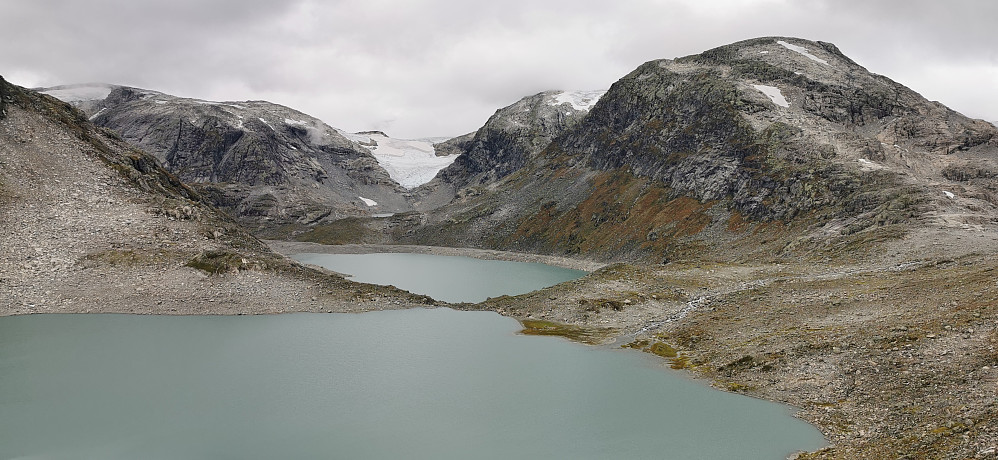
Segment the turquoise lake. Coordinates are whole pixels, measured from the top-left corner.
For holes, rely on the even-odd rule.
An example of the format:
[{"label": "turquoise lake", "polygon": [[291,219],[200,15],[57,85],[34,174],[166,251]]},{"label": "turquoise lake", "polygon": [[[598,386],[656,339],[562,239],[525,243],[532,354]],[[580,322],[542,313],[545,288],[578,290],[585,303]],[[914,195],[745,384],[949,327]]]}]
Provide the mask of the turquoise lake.
[{"label": "turquoise lake", "polygon": [[606,347],[583,346],[557,338],[518,335],[519,323],[490,312],[464,312],[441,308],[347,314],[290,314],[267,316],[226,316],[40,315],[0,318],[0,459],[151,459],[728,459],[780,459],[797,450],[814,450],[827,444],[815,428],[794,417],[788,406],[718,391],[667,368],[652,355]]}]

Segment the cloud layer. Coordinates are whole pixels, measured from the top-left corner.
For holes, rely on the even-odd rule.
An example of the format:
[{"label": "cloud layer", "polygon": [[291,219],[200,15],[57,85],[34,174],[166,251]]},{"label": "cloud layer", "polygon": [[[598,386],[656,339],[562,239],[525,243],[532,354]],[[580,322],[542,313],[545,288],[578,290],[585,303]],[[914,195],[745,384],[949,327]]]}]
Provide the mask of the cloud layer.
[{"label": "cloud layer", "polygon": [[529,94],[548,89],[603,89],[644,61],[692,54],[749,37],[779,35],[829,41],[866,68],[890,77],[967,115],[998,122],[998,39],[991,29],[998,3],[973,0],[938,1],[782,0],[639,0],[624,2],[575,0],[480,2],[461,0],[391,1],[387,0],[287,1],[255,0],[87,1],[37,0],[5,6],[5,27],[0,28],[0,75],[24,87],[86,82],[109,82],[154,89],[181,96],[218,100],[264,99],[299,109],[346,130],[380,129],[401,137],[456,135],[476,130],[495,110]]}]

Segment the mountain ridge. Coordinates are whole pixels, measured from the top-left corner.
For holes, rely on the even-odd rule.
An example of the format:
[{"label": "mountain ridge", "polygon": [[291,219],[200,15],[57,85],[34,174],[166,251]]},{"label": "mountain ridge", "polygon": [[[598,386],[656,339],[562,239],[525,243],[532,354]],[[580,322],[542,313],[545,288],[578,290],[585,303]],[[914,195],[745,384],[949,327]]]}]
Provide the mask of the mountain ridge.
[{"label": "mountain ridge", "polygon": [[[369,288],[303,267],[275,253],[208,202],[198,192],[161,167],[156,159],[121,139],[110,130],[94,126],[82,112],[57,99],[12,85],[0,78],[0,236],[0,315],[99,312],[175,314],[262,313],[284,311],[327,311],[338,307],[350,312],[358,295],[373,295],[407,304],[421,304],[427,300],[388,288]],[[328,301],[320,305],[308,296],[324,296]]]},{"label": "mountain ridge", "polygon": [[373,199],[383,211],[403,211],[409,208],[404,189],[391,179],[368,149],[344,137],[341,132],[312,117],[284,106],[263,101],[217,102],[171,96],[161,92],[115,85],[100,84],[95,86],[107,94],[90,93],[87,101],[88,85],[71,85],[44,89],[65,97],[86,112],[94,123],[115,131],[125,139],[150,152],[167,168],[198,188],[216,204],[249,225],[264,226],[325,221],[371,213],[372,206],[362,198]]},{"label": "mountain ridge", "polygon": [[[830,44],[785,37],[763,37],[677,59],[649,61],[617,82],[589,111],[570,124],[543,124],[544,117],[530,116],[514,130],[515,111],[498,111],[491,127],[444,144],[451,151],[479,150],[456,167],[455,181],[437,187],[442,207],[375,218],[350,217],[309,226],[314,231],[288,236],[332,243],[366,241],[394,243],[390,246],[324,246],[325,251],[409,250],[400,241],[504,249],[616,261],[581,279],[525,295],[451,307],[496,312],[520,319],[529,333],[600,342],[617,338],[623,346],[661,356],[664,364],[706,378],[719,388],[793,404],[802,418],[819,426],[832,445],[798,458],[989,458],[995,455],[998,424],[994,395],[998,365],[998,262],[998,192],[994,126],[979,124],[861,67]],[[330,284],[268,279],[266,264],[274,256],[251,250],[261,246],[206,204],[153,200],[136,190],[166,183],[141,169],[160,167],[151,158],[112,151],[115,168],[96,167],[90,155],[102,149],[78,140],[81,132],[128,150],[110,131],[94,128],[81,113],[45,96],[12,97],[0,80],[0,230],[3,234],[0,262],[0,314],[69,311],[123,311],[189,314],[303,311],[356,311],[424,305],[433,301],[330,277]],[[126,187],[111,186],[130,176],[139,180]],[[314,246],[287,244],[291,252]]]},{"label": "mountain ridge", "polygon": [[[563,254],[628,254],[662,260],[704,250],[715,251],[755,234],[761,227],[794,227],[795,236],[784,235],[766,242],[790,250],[815,250],[828,239],[874,237],[873,232],[896,233],[925,218],[939,225],[994,225],[994,169],[998,130],[988,123],[970,119],[923,98],[901,84],[868,72],[832,45],[785,37],[767,37],[739,42],[678,59],[649,61],[614,84],[577,125],[561,134],[512,174],[487,181],[489,185],[455,193],[457,200],[427,213],[427,224],[406,241],[492,247]],[[756,86],[776,89],[789,100],[785,108]],[[599,241],[619,241],[618,228],[627,229],[624,240],[601,251]],[[644,203],[637,207],[622,203],[618,195]],[[978,180],[951,181],[946,176]]]}]

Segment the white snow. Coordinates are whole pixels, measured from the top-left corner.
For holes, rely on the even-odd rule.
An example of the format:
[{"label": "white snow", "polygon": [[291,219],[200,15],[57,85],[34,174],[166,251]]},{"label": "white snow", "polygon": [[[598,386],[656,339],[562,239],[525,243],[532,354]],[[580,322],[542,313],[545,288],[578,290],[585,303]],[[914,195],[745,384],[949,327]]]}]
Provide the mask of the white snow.
[{"label": "white snow", "polygon": [[947,191],[944,190],[943,192],[948,198],[953,199],[955,198],[955,194],[951,192]]},{"label": "white snow", "polygon": [[349,140],[356,143],[365,143],[370,142],[371,136],[364,134],[351,133],[338,129],[337,130],[338,133]]},{"label": "white snow", "polygon": [[91,116],[89,118],[91,121],[95,119],[102,113],[107,110],[106,106],[105,108],[101,108],[98,112],[95,113]]},{"label": "white snow", "polygon": [[[439,138],[412,140],[396,139],[377,134],[353,134],[340,131],[342,135],[368,149],[377,160],[380,166],[388,172],[391,178],[407,189],[411,189],[427,183],[434,178],[439,171],[454,162],[458,155],[436,156],[433,144],[447,139]],[[378,146],[366,146],[372,141],[376,142]]]},{"label": "white snow", "polygon": [[196,104],[202,105],[223,106],[230,107],[242,110],[246,110],[247,107],[236,104],[219,102],[191,99]]},{"label": "white snow", "polygon": [[285,124],[290,125],[298,125],[305,126],[307,122],[303,121],[296,120],[285,118],[284,120]]},{"label": "white snow", "polygon": [[269,127],[271,130],[276,131],[266,120],[262,118],[258,118],[259,122],[260,121]]},{"label": "white snow", "polygon": [[794,51],[805,56],[814,61],[822,64],[829,65],[828,62],[808,52],[807,48],[800,46],[791,44],[781,40],[776,42],[783,46],[792,51]]},{"label": "white snow", "polygon": [[859,158],[858,161],[863,164],[866,165],[873,165],[874,163],[870,160],[863,158]]},{"label": "white snow", "polygon": [[751,85],[755,88],[767,96],[777,105],[785,108],[789,108],[791,104],[787,100],[782,94],[779,88],[773,86],[763,85]]},{"label": "white snow", "polygon": [[582,111],[589,111],[606,92],[605,90],[591,90],[589,91],[563,91],[556,96],[554,100],[554,105],[560,105],[566,103],[571,104],[574,109]]},{"label": "white snow", "polygon": [[65,102],[74,102],[100,100],[105,99],[113,89],[113,85],[101,84],[84,84],[80,85],[71,85],[54,87],[40,92],[52,96]]},{"label": "white snow", "polygon": [[763,51],[758,52],[761,54],[767,54],[770,52],[768,51],[763,50]]},{"label": "white snow", "polygon": [[170,101],[160,100],[155,100],[154,102],[157,104],[166,104]]},{"label": "white snow", "polygon": [[373,206],[377,206],[377,202],[373,200],[364,197],[358,196],[359,199],[363,201],[366,205],[370,207]]}]

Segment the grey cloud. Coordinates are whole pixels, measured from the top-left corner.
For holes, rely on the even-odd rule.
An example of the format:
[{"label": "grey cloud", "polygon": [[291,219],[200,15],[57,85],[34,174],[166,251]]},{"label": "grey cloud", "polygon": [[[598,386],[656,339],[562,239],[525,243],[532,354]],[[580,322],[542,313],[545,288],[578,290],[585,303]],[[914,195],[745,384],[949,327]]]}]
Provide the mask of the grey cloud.
[{"label": "grey cloud", "polygon": [[151,88],[183,96],[228,100],[266,99],[308,112],[340,128],[356,130],[385,126],[398,136],[458,135],[479,127],[495,109],[543,89],[603,89],[646,60],[686,55],[742,39],[766,35],[789,35],[832,42],[861,64],[972,115],[998,120],[998,52],[990,20],[998,16],[998,3],[974,1],[762,0],[653,0],[622,2],[576,0],[480,2],[447,0],[400,1],[384,0],[216,1],[194,0],[144,2],[100,0],[87,2],[38,0],[5,7],[5,26],[0,32],[0,74],[24,78],[23,84],[50,85],[86,81],[103,81]]}]

